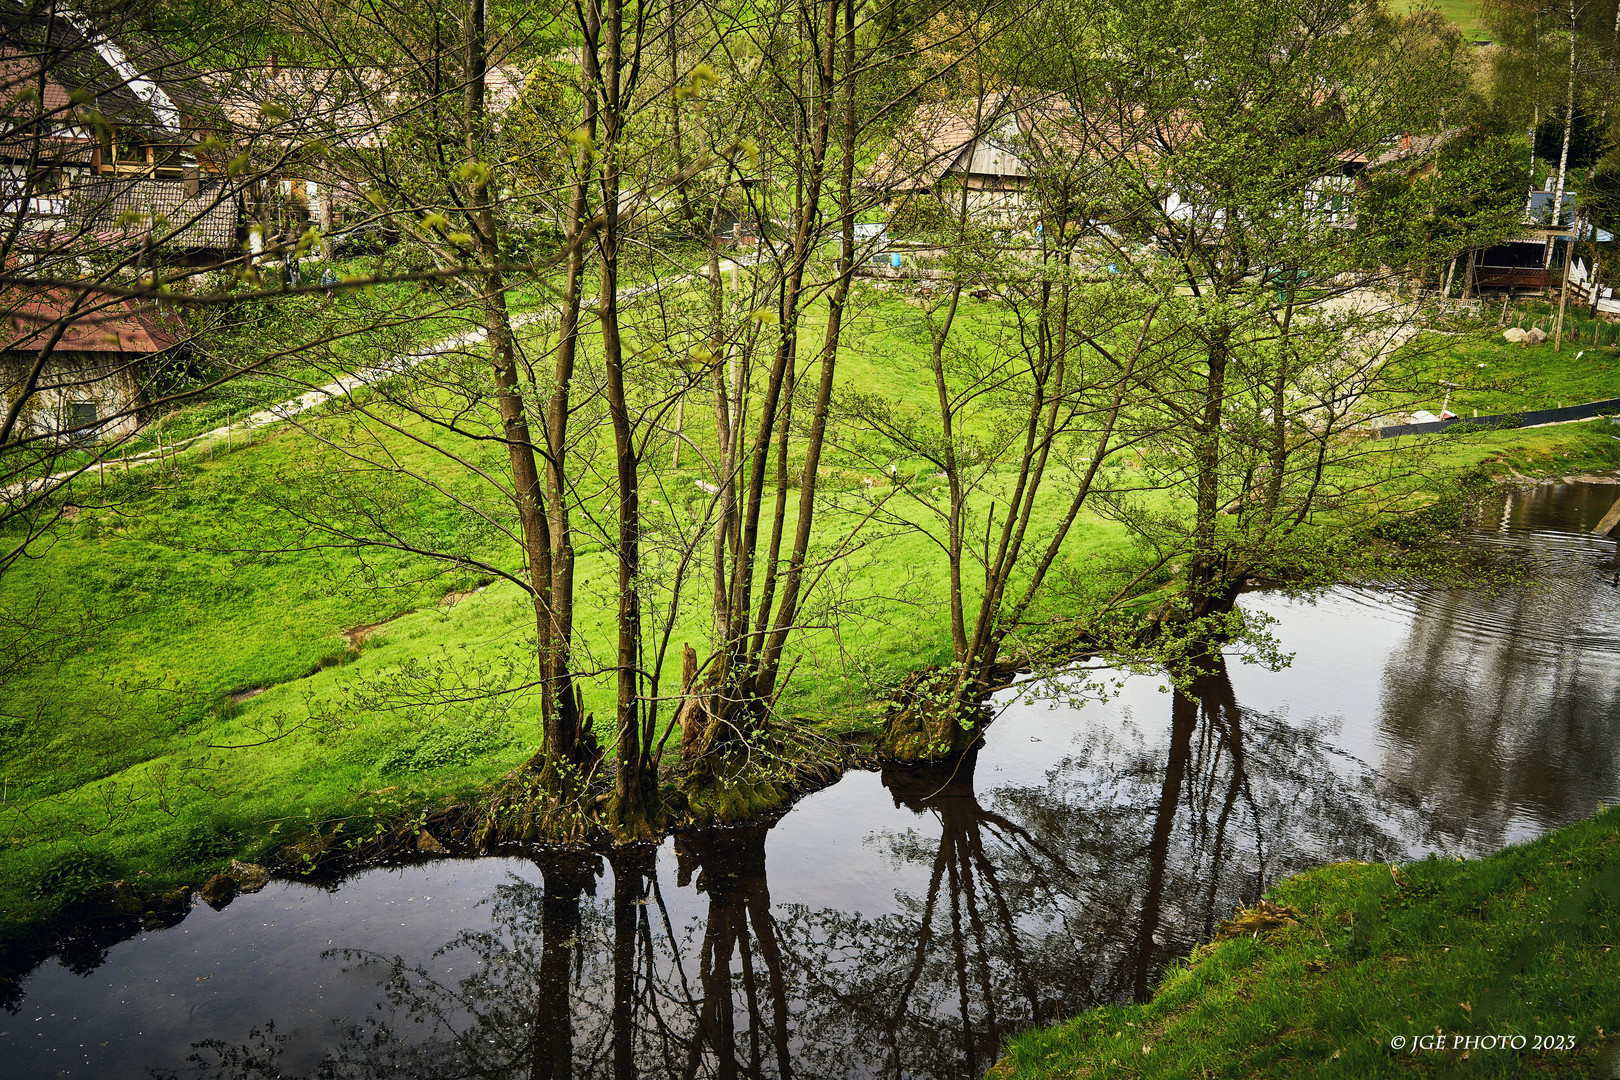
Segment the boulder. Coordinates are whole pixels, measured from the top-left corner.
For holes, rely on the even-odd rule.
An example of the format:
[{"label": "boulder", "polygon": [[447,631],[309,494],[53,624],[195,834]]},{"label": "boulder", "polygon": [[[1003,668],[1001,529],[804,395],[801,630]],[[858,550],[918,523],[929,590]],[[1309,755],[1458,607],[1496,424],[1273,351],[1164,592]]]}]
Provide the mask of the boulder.
[{"label": "boulder", "polygon": [[216,874],[209,878],[199,891],[202,898],[208,905],[216,910],[222,909],[234,899],[238,891],[237,882],[227,874]]},{"label": "boulder", "polygon": [[1512,327],[1504,331],[1502,335],[1507,342],[1512,343],[1518,343],[1522,342],[1525,336],[1525,331],[1517,327]]},{"label": "boulder", "polygon": [[426,854],[439,855],[447,855],[448,851],[431,833],[424,829],[419,832],[416,841],[416,850]]},{"label": "boulder", "polygon": [[318,834],[303,839],[282,849],[280,855],[282,868],[298,874],[308,874],[314,870],[331,845],[335,837],[322,836]]},{"label": "boulder", "polygon": [[141,922],[143,929],[153,931],[177,925],[186,918],[191,908],[192,890],[186,886],[177,889],[149,894],[146,898],[146,910],[143,914]]},{"label": "boulder", "polygon": [[231,875],[235,880],[239,892],[246,894],[256,893],[265,887],[270,878],[270,872],[264,867],[260,865],[233,859],[230,868]]},{"label": "boulder", "polygon": [[1538,345],[1543,343],[1548,340],[1548,334],[1543,330],[1538,327],[1534,327],[1524,333],[1523,341],[1528,344],[1533,345]]},{"label": "boulder", "polygon": [[103,883],[99,888],[97,907],[101,913],[109,915],[139,915],[144,907],[142,899],[130,883],[122,879],[111,882]]}]

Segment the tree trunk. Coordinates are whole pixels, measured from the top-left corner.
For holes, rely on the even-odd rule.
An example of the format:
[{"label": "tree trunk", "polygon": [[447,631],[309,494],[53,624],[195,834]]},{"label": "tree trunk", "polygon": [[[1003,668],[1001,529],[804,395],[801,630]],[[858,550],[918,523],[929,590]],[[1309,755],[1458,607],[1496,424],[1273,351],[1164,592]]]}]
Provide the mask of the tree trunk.
[{"label": "tree trunk", "polygon": [[[1576,12],[1574,0],[1570,0],[1569,11],[1570,22],[1565,127],[1563,135],[1558,174],[1552,205],[1552,227],[1557,229],[1562,221],[1562,199],[1566,184],[1568,159],[1572,136],[1576,62]],[[1551,246],[1549,242],[1544,267],[1550,266]]]},{"label": "tree trunk", "polygon": [[[582,694],[571,677],[575,574],[575,559],[569,503],[571,483],[566,468],[571,386],[576,362],[587,242],[586,227],[591,158],[583,147],[576,155],[564,233],[567,245],[563,301],[560,309],[553,379],[546,410],[545,474],[551,542],[551,604],[549,632],[541,660],[545,692],[551,706],[545,717],[546,771],[592,771],[602,752],[583,709]],[[594,141],[597,126],[596,55],[590,48],[582,50],[582,130]],[[586,37],[595,40],[599,27],[599,11],[593,3],[583,9]]]},{"label": "tree trunk", "polygon": [[641,637],[639,461],[625,387],[625,354],[620,332],[617,298],[621,137],[626,105],[622,97],[623,57],[622,0],[605,0],[599,39],[605,48],[600,83],[603,92],[600,178],[603,224],[599,240],[600,287],[597,300],[609,414],[613,433],[618,522],[616,552],[618,590],[615,725],[616,731],[615,786],[609,819],[621,839],[651,839],[658,823],[656,777],[649,774],[648,761],[652,741],[643,730],[641,687]]},{"label": "tree trunk", "polygon": [[[567,674],[567,619],[557,620],[554,550],[567,550],[566,513],[559,497],[547,506],[520,381],[514,338],[502,274],[499,227],[491,204],[488,174],[469,180],[468,219],[474,229],[482,275],[477,284],[490,347],[497,398],[527,562],[537,630],[537,664],[542,676],[543,740],[541,774],[555,792],[574,795],[581,769],[588,769],[597,757],[593,738],[580,730],[577,701]],[[487,64],[486,14],[484,0],[470,0],[466,31],[466,81],[463,106],[465,148],[469,161],[481,162],[488,119],[485,101],[485,75]],[[571,555],[567,589],[563,591],[565,612],[571,595]],[[553,522],[561,525],[563,536],[552,533]],[[560,497],[560,484],[551,485]]]}]

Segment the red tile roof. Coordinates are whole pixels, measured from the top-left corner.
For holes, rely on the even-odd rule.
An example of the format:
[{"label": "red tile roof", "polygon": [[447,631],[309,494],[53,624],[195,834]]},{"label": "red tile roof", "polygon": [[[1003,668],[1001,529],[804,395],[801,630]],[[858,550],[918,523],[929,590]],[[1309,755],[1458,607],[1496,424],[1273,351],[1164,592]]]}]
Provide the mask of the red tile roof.
[{"label": "red tile roof", "polygon": [[0,308],[0,352],[37,351],[48,341],[56,324],[65,318],[73,318],[53,349],[60,352],[90,352],[146,355],[164,351],[178,343],[178,335],[164,327],[160,314],[152,308],[136,308],[132,301],[122,300],[76,316],[68,316],[73,301],[65,294],[47,294],[25,298],[12,298]]}]

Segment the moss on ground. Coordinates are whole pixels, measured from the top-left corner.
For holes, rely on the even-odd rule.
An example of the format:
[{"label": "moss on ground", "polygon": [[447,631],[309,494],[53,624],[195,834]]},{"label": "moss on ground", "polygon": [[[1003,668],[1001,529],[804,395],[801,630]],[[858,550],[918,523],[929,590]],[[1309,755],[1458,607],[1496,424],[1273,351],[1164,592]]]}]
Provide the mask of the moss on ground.
[{"label": "moss on ground", "polygon": [[[1147,1004],[1099,1008],[1069,1021],[1014,1037],[991,1075],[1001,1080],[1044,1078],[1343,1078],[1351,1080],[1388,1076],[1610,1076],[1620,1053],[1620,994],[1620,809],[1608,809],[1588,821],[1477,861],[1428,860],[1399,867],[1340,863],[1279,882],[1260,907],[1226,924],[1227,938],[1197,949],[1189,963],[1170,971]],[[1524,1039],[1524,1043],[1486,1049],[1470,1037]]]}]

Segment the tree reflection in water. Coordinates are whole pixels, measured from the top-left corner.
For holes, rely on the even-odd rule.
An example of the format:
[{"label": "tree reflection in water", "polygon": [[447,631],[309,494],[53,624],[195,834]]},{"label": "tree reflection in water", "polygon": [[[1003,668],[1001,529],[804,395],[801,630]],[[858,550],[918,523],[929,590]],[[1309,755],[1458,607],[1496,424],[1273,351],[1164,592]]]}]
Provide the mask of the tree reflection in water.
[{"label": "tree reflection in water", "polygon": [[[1012,1029],[1148,993],[1156,974],[1279,875],[1334,859],[1387,857],[1404,852],[1398,837],[1418,827],[1417,809],[1314,727],[1243,711],[1221,666],[1172,697],[1168,730],[1160,742],[1103,731],[1049,768],[1044,782],[975,792],[975,756],[950,769],[890,771],[882,777],[897,812],[890,821],[856,823],[903,868],[893,911],[882,915],[773,903],[766,880],[767,827],[686,833],[673,840],[675,886],[659,876],[655,849],[630,849],[608,857],[560,852],[539,858],[540,884],[515,879],[496,890],[488,928],[459,934],[435,955],[473,973],[454,980],[399,958],[344,952],[352,968],[377,972],[385,1005],[376,1018],[348,1027],[306,1075],[331,1080],[392,1077],[597,1078],[975,1077],[984,1074]],[[203,1076],[249,1080],[299,1072],[269,1030],[243,1045],[200,1044],[193,1062]],[[611,872],[611,897],[596,896],[605,872]]]},{"label": "tree reflection in water", "polygon": [[1379,721],[1393,749],[1385,768],[1423,793],[1435,808],[1426,822],[1448,844],[1478,854],[1548,828],[1565,825],[1590,815],[1620,777],[1620,748],[1612,736],[1620,708],[1620,609],[1608,582],[1620,565],[1613,541],[1586,533],[1615,500],[1613,485],[1548,485],[1524,491],[1507,490],[1480,531],[1481,545],[1507,552],[1532,574],[1522,586],[1494,590],[1436,589],[1416,593],[1408,635],[1383,672]]}]

